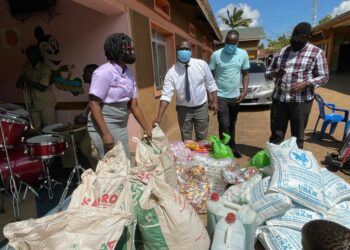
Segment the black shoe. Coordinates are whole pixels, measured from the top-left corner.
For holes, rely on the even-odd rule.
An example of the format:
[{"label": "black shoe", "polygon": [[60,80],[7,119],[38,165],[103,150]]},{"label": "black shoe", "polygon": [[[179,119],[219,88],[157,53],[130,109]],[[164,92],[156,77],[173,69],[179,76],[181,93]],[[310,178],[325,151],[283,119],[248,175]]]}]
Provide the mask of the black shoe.
[{"label": "black shoe", "polygon": [[240,151],[236,148],[234,149],[233,150],[233,154],[235,158],[242,158],[242,155]]}]

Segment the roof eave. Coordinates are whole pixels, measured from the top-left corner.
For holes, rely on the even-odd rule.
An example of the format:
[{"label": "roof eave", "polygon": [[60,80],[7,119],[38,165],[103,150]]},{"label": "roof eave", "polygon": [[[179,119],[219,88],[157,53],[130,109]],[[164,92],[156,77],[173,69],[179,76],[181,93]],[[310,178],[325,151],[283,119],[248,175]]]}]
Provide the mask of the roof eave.
[{"label": "roof eave", "polygon": [[196,0],[197,3],[200,8],[207,19],[215,34],[218,40],[221,41],[222,39],[222,35],[211,8],[208,2],[208,0]]}]

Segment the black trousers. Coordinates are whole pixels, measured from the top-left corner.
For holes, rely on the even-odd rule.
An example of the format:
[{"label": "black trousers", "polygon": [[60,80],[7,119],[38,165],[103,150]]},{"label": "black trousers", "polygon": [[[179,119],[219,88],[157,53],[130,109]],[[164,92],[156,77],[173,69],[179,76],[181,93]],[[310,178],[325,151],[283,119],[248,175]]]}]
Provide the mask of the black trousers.
[{"label": "black trousers", "polygon": [[225,133],[231,136],[231,138],[229,144],[230,148],[235,148],[236,144],[235,139],[235,127],[239,110],[239,105],[237,102],[238,98],[228,98],[218,97],[218,112],[217,117],[219,125],[219,129],[220,139],[224,136],[221,134]]},{"label": "black trousers", "polygon": [[271,135],[269,141],[276,144],[283,142],[288,125],[289,120],[290,121],[291,131],[291,136],[297,137],[297,144],[299,148],[303,148],[304,144],[304,131],[307,125],[312,106],[313,100],[307,102],[297,103],[287,103],[274,99],[272,104],[270,116]]}]

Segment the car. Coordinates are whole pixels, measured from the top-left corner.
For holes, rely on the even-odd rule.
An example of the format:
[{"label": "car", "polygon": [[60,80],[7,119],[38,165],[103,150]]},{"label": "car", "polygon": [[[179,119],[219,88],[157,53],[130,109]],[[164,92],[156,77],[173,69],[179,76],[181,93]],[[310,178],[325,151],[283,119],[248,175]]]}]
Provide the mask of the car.
[{"label": "car", "polygon": [[[267,69],[265,63],[262,61],[257,61],[255,60],[250,62],[249,76],[249,80],[248,91],[245,100],[239,104],[243,106],[264,105],[272,105],[272,96],[274,89],[274,82],[269,80],[265,80],[265,73]],[[241,83],[241,91],[243,87]]]}]

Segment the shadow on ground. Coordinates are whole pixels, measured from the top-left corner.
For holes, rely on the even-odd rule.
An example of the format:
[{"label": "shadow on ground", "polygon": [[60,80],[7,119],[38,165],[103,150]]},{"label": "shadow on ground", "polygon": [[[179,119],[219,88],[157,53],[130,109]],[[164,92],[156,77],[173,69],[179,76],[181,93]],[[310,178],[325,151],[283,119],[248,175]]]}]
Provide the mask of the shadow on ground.
[{"label": "shadow on ground", "polygon": [[258,152],[264,149],[259,147],[243,144],[237,144],[237,147],[241,153],[251,158],[253,156]]},{"label": "shadow on ground", "polygon": [[337,74],[332,74],[331,77],[333,81],[336,81],[343,84],[327,84],[323,86],[323,88],[335,91],[348,95],[350,95],[350,74],[348,73],[341,73]]},{"label": "shadow on ground", "polygon": [[316,132],[315,136],[313,132],[309,132],[305,133],[305,142],[307,142],[311,144],[316,144],[330,149],[337,150],[341,147],[342,144],[343,143],[332,136],[328,134],[325,134],[324,138],[321,140],[320,139],[320,133],[318,132]]}]

